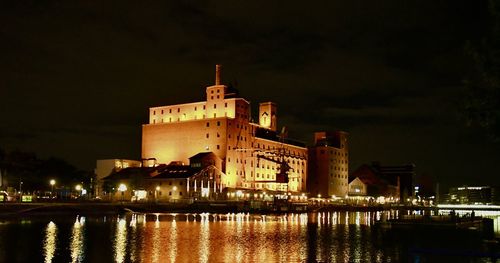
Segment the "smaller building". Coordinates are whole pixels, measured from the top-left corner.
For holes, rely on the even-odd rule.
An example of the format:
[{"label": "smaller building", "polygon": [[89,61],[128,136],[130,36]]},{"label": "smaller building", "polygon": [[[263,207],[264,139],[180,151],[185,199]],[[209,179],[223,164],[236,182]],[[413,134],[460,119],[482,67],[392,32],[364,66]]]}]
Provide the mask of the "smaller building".
[{"label": "smaller building", "polygon": [[103,190],[109,198],[115,201],[146,201],[169,202],[178,202],[198,200],[214,200],[223,199],[227,196],[223,191],[222,177],[223,173],[220,168],[223,161],[211,152],[205,152],[194,155],[190,159],[190,165],[174,162],[167,165],[161,165],[150,167],[143,166],[139,167],[130,167],[117,170],[103,179]]},{"label": "smaller building", "polygon": [[450,188],[445,202],[451,204],[491,204],[495,203],[494,193],[494,189],[489,186],[464,186],[460,187],[454,187]]},{"label": "smaller building", "polygon": [[134,167],[142,167],[142,161],[123,159],[104,159],[102,160],[97,160],[96,165],[94,172],[96,176],[95,196],[101,196],[103,193],[103,189],[102,180],[106,177],[125,168]]},{"label": "smaller building", "polygon": [[395,183],[383,174],[378,172],[378,170],[367,164],[361,166],[353,172],[350,177],[349,184],[349,196],[359,196],[364,195],[379,200],[377,201],[386,202],[383,200],[390,200],[390,202],[400,202],[400,191],[399,180],[395,179]]},{"label": "smaller building", "polygon": [[366,196],[367,194],[367,184],[366,184],[358,177],[354,177],[356,178],[352,178],[349,182],[349,188],[348,195],[351,196]]}]

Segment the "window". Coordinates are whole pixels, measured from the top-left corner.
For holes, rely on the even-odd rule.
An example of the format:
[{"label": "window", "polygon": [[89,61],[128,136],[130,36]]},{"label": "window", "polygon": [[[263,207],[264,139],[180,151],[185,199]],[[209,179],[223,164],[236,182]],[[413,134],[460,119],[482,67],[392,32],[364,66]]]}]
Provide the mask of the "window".
[{"label": "window", "polygon": [[221,98],[219,97],[221,96],[217,95],[217,99]]},{"label": "window", "polygon": [[206,136],[206,138],[209,138],[209,133],[207,133]]},{"label": "window", "polygon": [[225,103],[225,107],[227,108],[227,103]]},{"label": "window", "polygon": [[182,196],[182,191],[181,192],[180,190],[179,195]]},{"label": "window", "polygon": [[217,126],[220,126],[220,121],[217,121]]},{"label": "window", "polygon": [[217,149],[219,150],[220,149],[220,145],[217,145]]},{"label": "window", "polygon": [[221,92],[219,91],[221,90],[217,89],[217,93]]},{"label": "window", "polygon": [[194,110],[197,111],[197,107],[195,107]]},{"label": "window", "polygon": [[169,196],[173,195],[172,194],[171,190],[170,192],[169,190]]},{"label": "window", "polygon": [[213,105],[214,107],[215,110],[217,105],[216,104]]},{"label": "window", "polygon": [[215,93],[213,92],[215,91],[211,90],[211,94]]},{"label": "window", "polygon": [[180,108],[178,108],[177,112],[180,112]]},{"label": "window", "polygon": [[204,111],[206,108],[206,106],[204,104],[203,107]]},{"label": "window", "polygon": [[218,139],[220,136],[220,134],[218,132],[217,135]]},{"label": "window", "polygon": [[209,127],[210,125],[208,121],[206,124],[206,127]]},{"label": "window", "polygon": [[212,95],[211,97],[212,101],[214,98]]},{"label": "window", "polygon": [[161,114],[164,114],[164,110],[161,110]]},{"label": "window", "polygon": [[169,109],[169,113],[172,113],[172,109]]},{"label": "window", "polygon": [[155,113],[157,112],[153,111],[153,115],[155,115]]}]

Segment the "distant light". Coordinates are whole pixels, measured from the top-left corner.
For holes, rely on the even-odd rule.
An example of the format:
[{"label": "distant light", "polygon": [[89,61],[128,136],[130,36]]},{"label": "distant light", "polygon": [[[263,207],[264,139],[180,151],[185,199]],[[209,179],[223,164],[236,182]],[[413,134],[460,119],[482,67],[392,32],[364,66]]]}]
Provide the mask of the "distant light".
[{"label": "distant light", "polygon": [[156,186],[156,191],[160,191],[160,186]]},{"label": "distant light", "polygon": [[173,191],[177,191],[177,186],[173,186]]},{"label": "distant light", "polygon": [[53,179],[50,180],[50,185],[52,186],[56,184],[56,181]]},{"label": "distant light", "polygon": [[119,185],[118,190],[121,192],[127,191],[127,186],[126,185],[122,183],[122,184]]},{"label": "distant light", "polygon": [[75,186],[75,190],[77,191],[81,191],[82,190],[82,186],[79,184]]},{"label": "distant light", "polygon": [[318,194],[317,197],[320,198],[321,198],[321,194]]}]

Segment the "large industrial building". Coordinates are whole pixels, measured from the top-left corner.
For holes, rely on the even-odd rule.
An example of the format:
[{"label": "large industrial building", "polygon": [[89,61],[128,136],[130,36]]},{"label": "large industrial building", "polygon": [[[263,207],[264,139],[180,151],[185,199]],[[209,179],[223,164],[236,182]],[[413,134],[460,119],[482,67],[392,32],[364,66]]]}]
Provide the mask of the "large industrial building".
[{"label": "large industrial building", "polygon": [[278,132],[277,115],[277,107],[275,103],[269,102],[260,103],[259,110],[258,123],[252,122],[250,102],[238,96],[238,91],[221,83],[221,67],[217,64],[216,69],[215,84],[206,88],[206,101],[174,105],[154,107],[149,109],[149,123],[142,126],[142,159],[148,159],[155,158],[158,164],[168,164],[172,162],[179,164],[187,164],[190,157],[202,152],[212,152],[222,160],[222,187],[261,190],[296,192],[306,192],[307,172],[307,149],[304,144],[288,139],[285,131]]},{"label": "large industrial building", "polygon": [[348,193],[348,144],[347,133],[342,131],[337,131],[333,132],[316,132],[314,139],[314,146],[309,147],[309,171],[308,184],[311,197],[322,197],[326,198],[337,197],[344,198]]}]

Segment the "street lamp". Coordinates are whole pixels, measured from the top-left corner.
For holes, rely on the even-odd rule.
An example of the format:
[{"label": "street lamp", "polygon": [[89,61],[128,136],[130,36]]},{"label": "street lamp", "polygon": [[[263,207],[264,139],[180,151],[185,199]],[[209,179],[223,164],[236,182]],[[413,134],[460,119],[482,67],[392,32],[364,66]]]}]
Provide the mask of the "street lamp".
[{"label": "street lamp", "polygon": [[56,183],[57,182],[53,179],[51,179],[49,183],[50,183],[51,187],[51,196],[53,196],[54,186]]},{"label": "street lamp", "polygon": [[122,183],[122,184],[119,185],[118,189],[121,193],[122,200],[121,200],[123,203],[124,196],[124,192],[127,191],[127,187],[126,185]]},{"label": "street lamp", "polygon": [[82,185],[78,184],[75,186],[75,189],[77,192],[78,197],[82,196],[81,195]]}]

